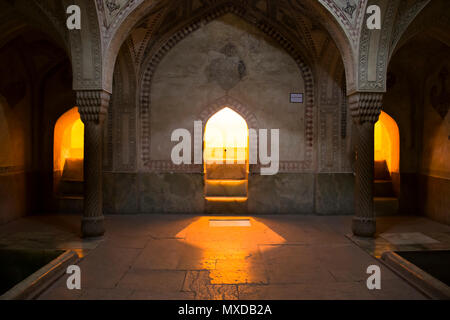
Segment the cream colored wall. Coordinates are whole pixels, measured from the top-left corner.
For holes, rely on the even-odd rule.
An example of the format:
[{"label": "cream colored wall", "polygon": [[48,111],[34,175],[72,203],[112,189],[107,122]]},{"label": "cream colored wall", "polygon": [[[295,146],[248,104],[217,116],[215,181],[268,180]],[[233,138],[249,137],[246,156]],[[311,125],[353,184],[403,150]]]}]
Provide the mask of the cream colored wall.
[{"label": "cream colored wall", "polygon": [[[304,156],[304,104],[291,104],[289,98],[290,92],[304,92],[304,83],[301,73],[294,60],[280,47],[256,28],[237,17],[229,14],[210,23],[191,34],[174,47],[164,58],[158,67],[153,80],[151,96],[151,140],[156,142],[151,144],[151,160],[170,160],[171,149],[174,145],[170,140],[172,131],[179,128],[186,128],[193,132],[193,124],[203,110],[216,100],[228,94],[242,103],[257,117],[259,128],[280,129],[280,160],[302,160]],[[230,42],[237,48],[238,55],[227,60],[240,59],[246,64],[246,75],[234,87],[227,91],[220,84],[220,74],[211,75],[209,71],[214,59],[228,59],[219,51]]]}]

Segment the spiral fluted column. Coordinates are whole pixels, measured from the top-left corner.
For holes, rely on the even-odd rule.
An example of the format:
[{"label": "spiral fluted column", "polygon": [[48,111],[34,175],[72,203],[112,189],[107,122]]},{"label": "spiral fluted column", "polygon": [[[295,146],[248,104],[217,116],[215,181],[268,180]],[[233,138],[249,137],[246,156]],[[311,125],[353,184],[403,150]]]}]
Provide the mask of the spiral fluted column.
[{"label": "spiral fluted column", "polygon": [[84,143],[84,207],[82,221],[82,236],[86,238],[91,237],[98,237],[103,235],[105,231],[103,211],[102,178],[102,150],[103,130],[102,128],[109,104],[110,94],[104,91],[77,91],[77,103],[81,118],[85,126]]},{"label": "spiral fluted column", "polygon": [[383,93],[355,93],[349,97],[349,103],[352,117],[356,125],[358,139],[356,151],[356,156],[355,203],[355,214],[352,224],[353,235],[365,237],[374,237],[376,230],[376,219],[373,208],[374,168],[374,125],[378,120],[381,110]]}]

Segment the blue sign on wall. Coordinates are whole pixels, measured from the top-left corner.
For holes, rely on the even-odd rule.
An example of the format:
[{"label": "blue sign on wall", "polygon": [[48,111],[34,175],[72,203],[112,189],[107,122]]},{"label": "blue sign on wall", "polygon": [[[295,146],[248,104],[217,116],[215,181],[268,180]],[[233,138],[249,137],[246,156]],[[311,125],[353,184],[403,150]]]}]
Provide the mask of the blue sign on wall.
[{"label": "blue sign on wall", "polygon": [[291,93],[290,96],[290,102],[293,103],[303,103],[303,93]]}]

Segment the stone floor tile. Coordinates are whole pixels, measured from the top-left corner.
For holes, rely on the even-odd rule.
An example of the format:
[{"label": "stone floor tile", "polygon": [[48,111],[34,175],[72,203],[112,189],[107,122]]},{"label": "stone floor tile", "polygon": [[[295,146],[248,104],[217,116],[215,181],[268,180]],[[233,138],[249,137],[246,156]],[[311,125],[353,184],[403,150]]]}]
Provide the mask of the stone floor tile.
[{"label": "stone floor tile", "polygon": [[[77,264],[81,270],[81,284],[82,288],[114,288],[126,272],[130,269],[139,253],[139,249],[130,249],[118,248],[102,244],[96,249],[92,251]],[[66,287],[66,282],[69,275],[66,274],[56,282],[59,287]]]},{"label": "stone floor tile", "polygon": [[182,289],[186,273],[185,271],[166,271],[142,269],[130,269],[120,281],[117,286],[119,288],[125,288],[150,292],[160,293],[169,292],[169,293],[181,291]]},{"label": "stone floor tile", "polygon": [[128,298],[128,300],[194,300],[194,293],[190,292],[159,292],[140,290],[135,290]]},{"label": "stone floor tile", "polygon": [[276,285],[260,286],[238,285],[239,299],[244,300],[271,300],[275,299],[288,300],[341,300],[345,299],[352,300],[373,300],[374,296],[370,294],[369,290],[360,283],[356,282],[342,282],[340,283],[334,282],[324,283],[319,286],[314,284],[294,284]]},{"label": "stone floor tile", "polygon": [[104,289],[90,288],[88,289],[81,290],[82,293],[79,300],[125,300],[129,298],[134,291],[130,289],[120,289],[116,288],[112,289]]},{"label": "stone floor tile", "polygon": [[150,240],[147,245],[142,251],[133,266],[138,269],[165,270],[177,270],[183,256],[187,254],[187,251],[195,251],[195,249],[188,246],[184,243],[174,239],[164,239],[160,240]]},{"label": "stone floor tile", "polygon": [[79,290],[70,290],[65,287],[52,286],[49,288],[36,299],[41,300],[75,300],[79,299],[82,294],[83,293]]}]

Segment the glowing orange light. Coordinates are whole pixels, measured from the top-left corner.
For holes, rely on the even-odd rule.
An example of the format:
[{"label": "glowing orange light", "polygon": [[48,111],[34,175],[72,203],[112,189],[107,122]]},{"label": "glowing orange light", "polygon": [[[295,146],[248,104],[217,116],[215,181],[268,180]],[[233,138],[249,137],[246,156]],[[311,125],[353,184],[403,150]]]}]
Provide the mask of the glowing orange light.
[{"label": "glowing orange light", "polygon": [[266,250],[264,244],[273,245],[284,243],[286,240],[281,236],[256,219],[249,217],[239,217],[238,220],[249,220],[251,226],[241,227],[226,226],[220,227],[215,227],[210,225],[210,221],[217,221],[236,220],[236,217],[201,217],[181,231],[176,236],[180,241],[198,248],[202,249],[201,268],[208,270],[212,284],[261,283],[265,277],[265,272],[260,262],[259,252]]},{"label": "glowing orange light", "polygon": [[379,120],[375,125],[375,133],[374,131],[375,139],[374,151],[375,157],[375,161],[386,161],[386,163],[390,172],[399,172],[399,155],[400,151],[399,132],[398,127],[395,121],[388,115],[384,112],[381,113]]},{"label": "glowing orange light", "polygon": [[246,122],[241,116],[231,109],[226,107],[211,117],[208,121],[205,128],[204,143],[205,143],[204,154],[205,163],[211,163],[219,161],[235,162],[235,161],[244,163],[248,158],[248,128]]},{"label": "glowing orange light", "polygon": [[243,202],[247,201],[248,187],[248,173],[249,169],[248,158],[249,132],[246,122],[238,113],[227,107],[226,107],[210,118],[206,125],[204,138],[205,188],[206,200],[210,202]]},{"label": "glowing orange light", "polygon": [[71,132],[70,151],[70,158],[75,159],[83,159],[84,149],[84,125],[80,118],[79,120],[78,118],[72,126]]},{"label": "glowing orange light", "polygon": [[248,200],[248,197],[206,197],[207,202],[208,201],[215,202],[244,202]]},{"label": "glowing orange light", "polygon": [[55,126],[54,133],[54,171],[61,171],[63,170],[66,159],[84,159],[84,125],[80,118],[79,112],[77,107],[74,107],[59,118]]}]

